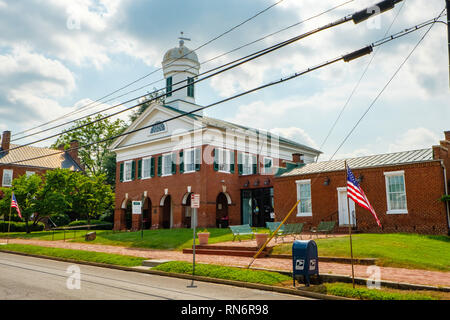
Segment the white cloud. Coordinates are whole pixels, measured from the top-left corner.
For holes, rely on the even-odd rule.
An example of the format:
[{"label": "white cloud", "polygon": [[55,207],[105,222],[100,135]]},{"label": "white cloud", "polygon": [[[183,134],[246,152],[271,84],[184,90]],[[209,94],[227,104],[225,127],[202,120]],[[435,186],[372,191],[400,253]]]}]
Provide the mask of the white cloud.
[{"label": "white cloud", "polygon": [[425,148],[429,148],[433,145],[439,144],[439,136],[431,130],[421,127],[418,128],[410,129],[403,133],[398,136],[394,141],[394,142],[389,144],[389,152],[395,152],[421,149]]},{"label": "white cloud", "polygon": [[318,148],[317,144],[316,143],[305,130],[302,129],[297,127],[289,127],[285,128],[274,128],[270,130],[271,132],[292,140],[297,142],[308,146],[314,148]]}]

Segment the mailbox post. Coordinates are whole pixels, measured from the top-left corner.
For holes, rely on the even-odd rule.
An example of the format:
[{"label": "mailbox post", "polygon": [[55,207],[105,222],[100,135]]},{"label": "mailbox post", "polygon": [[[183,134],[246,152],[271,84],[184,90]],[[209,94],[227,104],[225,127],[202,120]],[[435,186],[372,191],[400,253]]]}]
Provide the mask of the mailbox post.
[{"label": "mailbox post", "polygon": [[292,247],[293,271],[293,286],[295,287],[296,276],[301,275],[304,277],[304,281],[306,286],[310,286],[310,275],[319,275],[318,254],[316,242],[312,240],[295,240]]}]

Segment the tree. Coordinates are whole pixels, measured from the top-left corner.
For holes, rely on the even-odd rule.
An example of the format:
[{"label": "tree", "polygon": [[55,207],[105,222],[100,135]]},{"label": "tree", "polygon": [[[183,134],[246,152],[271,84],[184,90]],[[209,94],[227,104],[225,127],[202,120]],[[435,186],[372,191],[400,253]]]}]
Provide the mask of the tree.
[{"label": "tree", "polygon": [[[9,216],[12,192],[14,192],[15,197],[19,206],[22,216],[26,226],[26,232],[29,233],[30,229],[28,223],[32,215],[34,215],[38,211],[39,205],[38,193],[41,188],[43,183],[42,178],[38,175],[26,176],[28,175],[23,175],[18,178],[14,179],[12,183],[12,188],[2,188],[4,196],[2,200],[0,200],[0,209],[4,216],[4,217]],[[14,208],[11,215],[17,216],[16,210]]]},{"label": "tree", "polygon": [[[83,127],[69,132],[68,131],[59,137],[52,147],[56,148],[63,144],[65,149],[69,149],[71,141],[76,140],[83,146],[89,144],[93,145],[79,148],[78,153],[81,161],[85,168],[88,175],[94,175],[107,173],[110,168],[104,168],[105,158],[111,156],[111,153],[108,148],[114,140],[108,140],[104,142],[99,142],[117,135],[123,132],[126,128],[125,123],[123,120],[118,119],[114,121],[109,118],[101,120],[98,120],[105,116],[99,113],[95,118],[88,117],[84,119],[76,121],[72,129],[76,128],[96,120],[99,121]],[[98,141],[99,143],[91,144]]]},{"label": "tree", "polygon": [[[162,96],[162,92],[156,90],[158,89],[154,88],[154,91],[150,93],[146,96],[144,97],[140,100],[138,100],[138,103],[144,103],[136,109],[129,115],[129,119],[130,123],[134,122],[149,106],[155,103],[160,104],[164,104],[165,98],[165,96]],[[158,98],[158,96],[161,96],[161,97]]]}]

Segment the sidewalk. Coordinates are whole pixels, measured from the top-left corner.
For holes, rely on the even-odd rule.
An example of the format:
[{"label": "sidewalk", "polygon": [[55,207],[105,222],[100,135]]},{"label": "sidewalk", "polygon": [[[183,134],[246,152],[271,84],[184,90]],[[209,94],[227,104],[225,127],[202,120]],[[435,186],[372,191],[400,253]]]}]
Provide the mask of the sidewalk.
[{"label": "sidewalk", "polygon": [[[18,239],[10,239],[9,243],[37,245],[47,247],[74,249],[118,254],[135,256],[153,259],[162,259],[184,261],[192,261],[192,254],[184,254],[180,251],[172,251],[102,245],[57,241],[34,240]],[[450,272],[431,271],[401,268],[385,267],[380,267],[382,280],[410,283],[415,284],[450,287]],[[249,257],[217,256],[215,255],[196,255],[196,262],[201,263],[207,263],[232,266],[247,266],[253,259]],[[251,267],[287,271],[292,271],[292,262],[290,259],[270,258],[261,258],[254,261]],[[351,276],[351,265],[338,263],[320,262],[319,267],[320,273],[325,274],[334,274]],[[367,271],[368,266],[360,265],[355,265],[355,277],[367,278],[369,275]],[[234,242],[234,245],[250,246],[255,245],[255,240],[247,240],[240,242]]]}]

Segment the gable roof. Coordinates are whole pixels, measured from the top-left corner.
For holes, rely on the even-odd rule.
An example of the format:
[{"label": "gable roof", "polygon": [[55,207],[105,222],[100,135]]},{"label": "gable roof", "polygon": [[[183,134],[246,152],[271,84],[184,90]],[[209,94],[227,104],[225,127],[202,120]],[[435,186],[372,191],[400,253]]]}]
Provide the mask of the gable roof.
[{"label": "gable roof", "polygon": [[[68,153],[57,153],[58,150],[47,148],[28,146],[23,146],[21,148],[9,151],[6,154],[0,150],[0,165],[12,163],[12,165],[32,167],[49,169],[64,168],[80,171],[81,170],[80,166],[76,163]],[[10,149],[19,147],[19,145],[11,144]],[[40,157],[42,157],[34,160],[26,160]]]},{"label": "gable roof", "polygon": [[281,177],[311,174],[322,172],[341,171],[345,170],[345,161],[347,161],[348,166],[352,169],[368,168],[373,167],[397,165],[433,161],[433,153],[431,148],[424,149],[400,152],[367,156],[361,157],[319,162],[313,163],[309,163],[301,167],[293,169],[279,175]]}]

